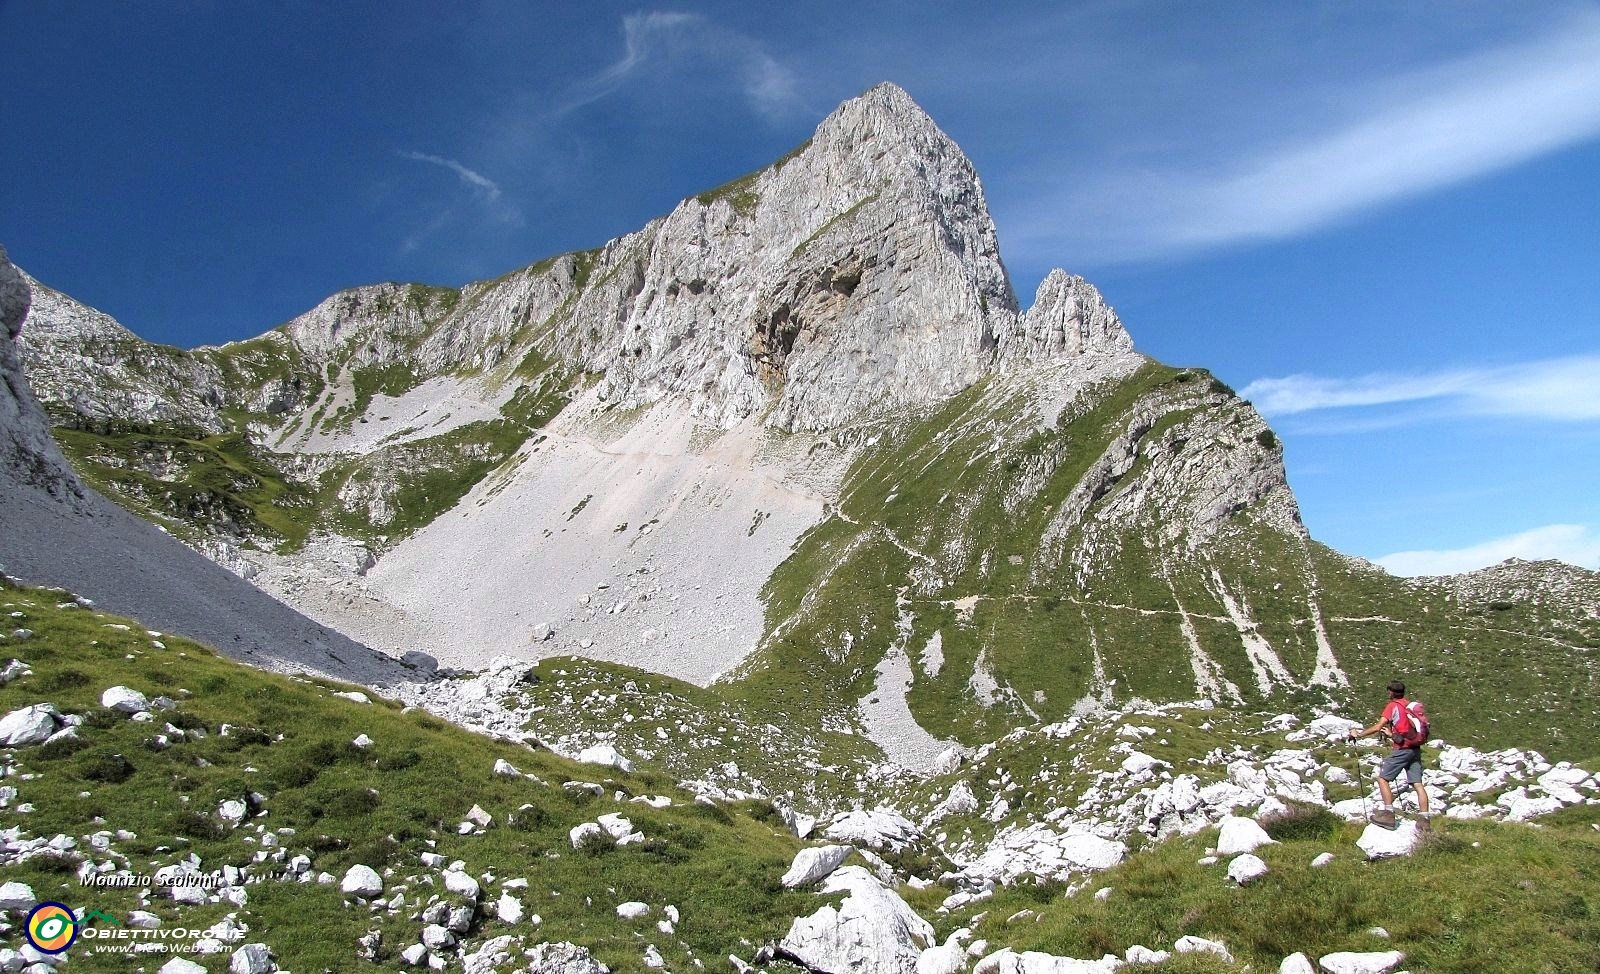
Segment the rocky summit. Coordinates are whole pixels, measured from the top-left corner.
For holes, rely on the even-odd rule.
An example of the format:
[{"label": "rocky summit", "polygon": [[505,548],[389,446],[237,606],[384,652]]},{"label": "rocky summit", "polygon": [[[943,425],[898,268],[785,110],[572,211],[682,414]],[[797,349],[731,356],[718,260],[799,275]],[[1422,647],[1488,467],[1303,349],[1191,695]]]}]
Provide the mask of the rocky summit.
[{"label": "rocky summit", "polygon": [[[1499,846],[1588,862],[1595,791],[1600,576],[1568,566],[1513,563],[1463,577],[1404,581],[1316,542],[1302,524],[1276,436],[1250,404],[1201,368],[1152,361],[1091,282],[1053,270],[1025,309],[1014,294],[976,170],[903,90],[885,83],[838,107],[797,149],[760,171],[690,197],[634,233],[460,288],[388,283],[345,290],[257,339],[186,351],[145,342],[114,320],[1,261],[0,557],[12,577],[15,659],[5,667],[7,774],[89,782],[76,802],[139,779],[141,765],[207,790],[199,820],[172,809],[154,827],[209,844],[191,856],[118,838],[111,815],[71,866],[120,875],[149,854],[170,869],[253,868],[184,907],[260,906],[204,918],[263,935],[281,884],[307,887],[362,922],[332,960],[479,971],[798,967],[827,974],[1102,971],[1170,963],[1195,971],[1280,963],[1288,970],[1392,970],[1415,953],[1450,971],[1440,931],[1366,904],[1360,863],[1411,858],[1444,883],[1467,873],[1466,850]],[[1391,832],[1365,828],[1377,751],[1337,749],[1398,673],[1413,683],[1440,721],[1426,784],[1441,813]],[[290,705],[208,704],[159,634],[170,629],[258,667],[301,674]],[[27,650],[36,630],[88,641],[74,611],[145,676],[114,682]],[[1280,936],[1246,916],[1335,875],[1362,927],[1320,913]],[[6,833],[5,861],[31,862],[78,848],[67,823],[56,841],[28,826]],[[397,818],[417,768],[481,768]],[[230,948],[233,970],[271,970],[295,948],[272,940]],[[322,814],[349,823],[360,842],[302,835]],[[736,866],[747,873],[734,909],[706,877]],[[1516,831],[1536,817],[1576,828],[1545,841]],[[1582,891],[1553,905],[1585,935]],[[192,774],[170,764],[189,752],[230,774]],[[639,879],[666,862],[683,897]],[[206,661],[212,693],[247,678]],[[483,735],[432,739],[440,718]],[[1557,870],[1539,878],[1567,897],[1571,879]],[[0,802],[40,809],[28,786]],[[344,736],[311,742],[317,721]]]}]

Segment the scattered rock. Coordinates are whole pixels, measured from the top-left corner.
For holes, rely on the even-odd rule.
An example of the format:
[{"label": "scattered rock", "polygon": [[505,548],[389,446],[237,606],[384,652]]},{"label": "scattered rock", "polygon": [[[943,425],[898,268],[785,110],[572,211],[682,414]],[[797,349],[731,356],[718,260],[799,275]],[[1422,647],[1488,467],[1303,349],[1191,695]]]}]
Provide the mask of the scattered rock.
[{"label": "scattered rock", "polygon": [[1313,868],[1322,868],[1334,861],[1335,857],[1333,853],[1328,852],[1324,852],[1315,857],[1310,864]]},{"label": "scattered rock", "polygon": [[376,742],[366,734],[362,733],[350,743],[352,746],[360,750],[367,750],[374,746]]},{"label": "scattered rock", "polygon": [[159,968],[157,974],[207,974],[206,969],[201,965],[183,958],[173,958]]},{"label": "scattered rock", "polygon": [[630,920],[641,918],[649,914],[650,908],[646,903],[635,901],[628,901],[617,906],[616,913],[619,918]]},{"label": "scattered rock", "polygon": [[1389,974],[1397,969],[1406,956],[1400,951],[1386,951],[1384,952],[1337,952],[1322,956],[1318,961],[1325,974]]}]

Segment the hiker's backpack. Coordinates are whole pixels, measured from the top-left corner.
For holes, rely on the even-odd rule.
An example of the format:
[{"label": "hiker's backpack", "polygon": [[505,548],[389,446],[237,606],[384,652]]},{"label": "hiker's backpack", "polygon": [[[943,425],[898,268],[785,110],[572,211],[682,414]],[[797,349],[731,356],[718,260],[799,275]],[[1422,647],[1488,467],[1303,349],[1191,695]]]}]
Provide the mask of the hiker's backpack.
[{"label": "hiker's backpack", "polygon": [[1389,731],[1397,748],[1416,748],[1427,742],[1430,738],[1431,728],[1425,705],[1420,701],[1406,701],[1399,709]]}]

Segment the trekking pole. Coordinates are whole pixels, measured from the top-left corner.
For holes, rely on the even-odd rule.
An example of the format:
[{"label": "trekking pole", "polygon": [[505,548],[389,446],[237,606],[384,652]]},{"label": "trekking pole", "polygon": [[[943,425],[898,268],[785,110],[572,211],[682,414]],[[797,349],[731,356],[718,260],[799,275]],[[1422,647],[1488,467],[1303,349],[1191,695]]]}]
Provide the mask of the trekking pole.
[{"label": "trekking pole", "polygon": [[1365,821],[1371,821],[1371,815],[1368,803],[1368,790],[1364,782],[1364,776],[1362,772],[1362,764],[1360,752],[1354,749],[1354,741],[1349,741],[1354,755],[1354,760],[1363,807],[1363,817]]}]

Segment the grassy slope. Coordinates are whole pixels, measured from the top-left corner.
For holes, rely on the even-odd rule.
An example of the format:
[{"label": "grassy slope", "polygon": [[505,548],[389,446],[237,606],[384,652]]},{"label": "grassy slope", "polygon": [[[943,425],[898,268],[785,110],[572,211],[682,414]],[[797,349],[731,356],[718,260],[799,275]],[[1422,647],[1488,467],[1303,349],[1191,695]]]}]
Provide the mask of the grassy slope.
[{"label": "grassy slope", "polygon": [[[163,636],[161,649],[136,624],[86,610],[58,608],[61,592],[11,589],[0,592],[8,623],[34,629],[34,639],[1,643],[0,656],[26,660],[35,673],[0,689],[0,713],[45,700],[88,718],[81,749],[61,744],[17,750],[10,758],[27,777],[8,777],[36,812],[0,814],[32,836],[66,833],[87,849],[87,835],[102,828],[133,830],[139,839],[115,847],[144,871],[195,853],[207,870],[248,863],[259,846],[245,840],[255,823],[296,830],[281,841],[288,854],[309,854],[315,870],[341,875],[349,865],[395,866],[397,878],[425,872],[415,858],[432,843],[447,860],[464,859],[470,872],[529,878],[525,905],[545,920],[536,932],[520,924],[529,941],[570,939],[588,946],[615,971],[640,971],[643,942],[653,942],[676,967],[688,963],[690,949],[710,963],[782,934],[792,917],[816,908],[813,897],[777,886],[799,843],[749,814],[763,806],[715,808],[695,804],[660,773],[619,774],[467,733],[423,714],[380,702],[364,706],[330,696],[336,685],[259,673],[182,639]],[[380,921],[345,907],[337,885],[251,884],[242,920],[295,970],[350,969],[358,938],[374,925],[384,928],[388,968],[420,929],[409,908]],[[70,862],[38,860],[6,867],[6,880],[31,883],[37,895],[123,914],[138,905],[131,891],[79,889]],[[587,854],[572,851],[568,829],[614,809],[627,815],[653,842]],[[176,698],[179,706],[152,724],[134,723],[99,709],[99,694],[114,683]],[[266,815],[234,833],[214,816],[219,802],[262,793]],[[180,909],[159,898],[151,908],[170,924],[207,925],[228,913],[227,904]],[[158,752],[145,746],[168,720],[208,735]],[[455,827],[475,803],[495,815],[497,825],[482,836],[457,837]],[[658,908],[648,922],[629,923],[615,917],[615,904],[637,898]],[[661,811],[613,799],[612,793],[672,795],[677,804]],[[668,902],[684,912],[676,937],[657,935],[652,926]],[[491,776],[496,758],[504,758],[550,785]],[[607,798],[562,790],[568,779],[606,781]],[[73,970],[125,970],[125,964],[75,955]],[[435,887],[409,882],[408,901],[430,896]],[[97,780],[116,776],[117,754],[133,769],[125,781]],[[514,931],[484,919],[478,938]],[[365,753],[348,743],[364,732],[378,743]],[[521,827],[506,827],[507,815],[529,802]],[[236,729],[226,738],[217,733],[225,721]]]},{"label": "grassy slope", "polygon": [[[1047,431],[1017,434],[1013,418],[1028,407],[1019,397],[977,385],[927,415],[886,430],[849,471],[837,513],[807,533],[767,584],[768,632],[760,650],[722,691],[733,699],[815,724],[826,714],[841,715],[871,689],[878,659],[898,639],[914,661],[937,632],[945,664],[937,677],[916,671],[910,702],[923,727],[974,747],[1034,721],[1063,719],[1094,688],[1096,651],[1118,699],[1190,700],[1197,693],[1179,609],[1188,613],[1200,644],[1249,703],[1289,710],[1328,702],[1328,692],[1277,689],[1269,699],[1258,691],[1241,639],[1213,583],[1217,572],[1299,683],[1312,676],[1318,646],[1310,606],[1317,604],[1356,701],[1383,699],[1381,685],[1400,674],[1411,681],[1458,744],[1534,747],[1556,758],[1591,759],[1600,741],[1595,702],[1600,623],[1570,614],[1464,606],[1380,573],[1357,571],[1334,552],[1272,527],[1254,508],[1227,517],[1215,538],[1193,553],[1164,538],[1157,514],[1108,539],[1096,513],[1157,472],[1148,446],[1175,455],[1206,435],[1213,450],[1276,453],[1276,441],[1251,433],[1250,420],[1230,391],[1200,373],[1151,365],[1075,407],[1068,422]],[[1110,481],[1060,547],[1066,562],[1053,565],[1039,543],[1047,524],[1112,441],[1153,410],[1156,419],[1136,428],[1140,451],[1131,469]],[[1002,688],[999,701],[981,706],[968,683],[980,659]],[[1080,581],[1071,566],[1077,551],[1093,551],[1094,570]],[[1398,622],[1354,622],[1373,615]]]},{"label": "grassy slope", "polygon": [[[1067,898],[1053,885],[1002,889],[993,899],[938,921],[941,935],[984,912],[974,936],[1065,956],[1090,957],[1123,952],[1134,943],[1167,948],[1180,936],[1195,935],[1224,942],[1236,957],[1236,967],[1204,959],[1160,967],[1162,971],[1276,970],[1283,957],[1300,950],[1315,958],[1334,951],[1405,951],[1407,969],[1442,974],[1490,974],[1511,970],[1578,974],[1600,966],[1600,835],[1591,827],[1597,812],[1588,806],[1540,826],[1444,821],[1419,853],[1405,859],[1368,862],[1353,845],[1361,830],[1326,813],[1307,814],[1268,827],[1281,842],[1256,851],[1272,870],[1266,878],[1239,889],[1225,877],[1226,859],[1215,865],[1198,864],[1216,840],[1216,830],[1150,847],[1091,881],[1086,890]],[[1310,861],[1328,850],[1336,854],[1333,863],[1313,870]],[[1039,916],[1009,923],[1006,919],[1027,908]],[[1092,893],[1107,886],[1113,892],[1099,902]],[[1387,939],[1369,932],[1376,926],[1388,931]]]}]

